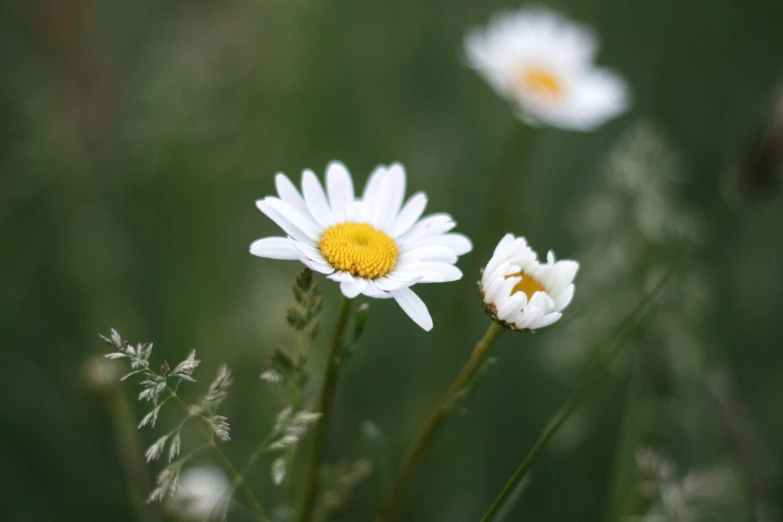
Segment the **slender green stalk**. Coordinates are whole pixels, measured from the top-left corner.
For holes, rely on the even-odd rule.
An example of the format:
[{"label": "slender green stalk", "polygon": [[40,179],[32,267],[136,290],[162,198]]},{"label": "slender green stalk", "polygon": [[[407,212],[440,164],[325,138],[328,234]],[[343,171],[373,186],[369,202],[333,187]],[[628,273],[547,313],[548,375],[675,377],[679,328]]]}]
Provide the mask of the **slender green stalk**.
[{"label": "slender green stalk", "polygon": [[[269,522],[270,518],[261,504],[251,489],[244,480],[242,475],[238,472],[231,462],[219,446],[214,441],[214,431],[202,425],[202,427],[209,440],[209,444],[220,459],[224,468],[229,475],[235,487],[241,487],[246,496],[251,507],[259,516],[264,521]],[[208,423],[212,424],[208,419],[198,414],[193,414],[189,406],[179,397],[174,389],[169,388],[172,397],[185,409],[189,416],[195,416],[203,419]]]},{"label": "slender green stalk", "polygon": [[275,430],[260,443],[251,455],[243,468],[240,473],[240,478],[245,477],[255,463],[257,459],[269,449],[268,447],[271,442],[276,432]]},{"label": "slender green stalk", "polygon": [[611,341],[603,354],[597,359],[549,424],[488,510],[481,519],[481,522],[489,522],[508,500],[518,483],[525,475],[536,458],[547,445],[551,439],[576,408],[587,390],[596,378],[603,373],[606,367],[620,351],[631,334],[650,310],[649,306],[679,267],[673,267],[656,286],[637,306],[618,327]]},{"label": "slender green stalk", "polygon": [[262,506],[255,496],[250,488],[225,454],[213,440],[210,444],[220,459],[224,467],[229,474],[232,480],[232,483],[237,487],[242,487],[252,507],[263,520],[268,522],[270,519]]},{"label": "slender green stalk", "polygon": [[149,508],[145,501],[146,496],[150,489],[150,480],[148,474],[148,469],[141,455],[143,454],[137,435],[138,431],[131,414],[125,397],[118,386],[109,386],[103,393],[111,418],[123,466],[129,478],[128,483],[130,498],[140,519],[150,518]]},{"label": "slender green stalk", "polygon": [[342,345],[342,337],[348,323],[352,301],[342,296],[332,343],[326,365],[326,372],[322,388],[318,410],[321,414],[315,429],[308,465],[297,517],[298,522],[305,522],[310,518],[315,502],[319,469],[321,462],[324,442],[332,410],[339,374],[340,363],[339,359]]},{"label": "slender green stalk", "polygon": [[531,151],[536,141],[537,130],[519,121],[516,117],[512,117],[501,148],[495,175],[491,178],[487,198],[486,211],[482,220],[475,250],[479,255],[476,259],[482,259],[488,255],[498,238],[492,233],[497,229],[498,223],[513,223],[515,229],[524,231],[529,211],[526,205],[528,192],[525,186],[528,180]]},{"label": "slender green stalk", "polygon": [[390,522],[395,519],[402,506],[403,501],[419,463],[427,448],[450,411],[457,396],[473,379],[486,360],[491,348],[504,329],[500,324],[493,322],[489,327],[484,336],[476,345],[467,363],[434,408],[427,421],[410,448],[406,456],[395,486],[383,517],[385,521]]},{"label": "slender green stalk", "polygon": [[[294,478],[294,472],[297,468],[297,458],[300,454],[298,444],[287,448],[285,456],[286,462],[286,471],[290,474],[289,479],[283,482],[284,493],[291,506],[295,506],[297,490],[297,482]],[[303,400],[301,391],[300,382],[292,382],[288,383],[290,402],[294,413],[299,412],[303,406]],[[297,356],[301,358],[306,353],[310,343],[311,338],[302,331],[297,331],[296,336],[297,352]]]},{"label": "slender green stalk", "polygon": [[[224,492],[221,497],[221,501],[225,497],[230,497],[236,488],[243,484],[246,477],[259,457],[268,451],[268,447],[272,441],[274,437],[278,432],[275,429],[260,442],[243,467],[233,481],[233,487]],[[217,502],[214,506],[207,519],[212,520],[215,510],[220,506],[221,502]],[[223,514],[224,518],[228,507],[228,503],[226,503]]]},{"label": "slender green stalk", "polygon": [[628,505],[635,495],[636,485],[633,478],[636,471],[634,457],[634,452],[639,445],[642,434],[639,429],[639,404],[643,398],[643,379],[641,375],[643,365],[641,361],[643,350],[638,350],[634,353],[628,381],[624,411],[621,419],[618,439],[615,445],[616,449],[614,463],[611,470],[604,518],[604,522],[612,522],[623,519]]}]

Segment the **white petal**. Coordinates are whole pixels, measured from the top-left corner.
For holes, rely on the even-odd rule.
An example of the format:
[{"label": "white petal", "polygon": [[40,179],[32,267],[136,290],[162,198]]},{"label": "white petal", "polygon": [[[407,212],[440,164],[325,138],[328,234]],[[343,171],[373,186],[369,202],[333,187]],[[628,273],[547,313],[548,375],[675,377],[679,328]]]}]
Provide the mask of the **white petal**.
[{"label": "white petal", "polygon": [[495,271],[498,267],[510,264],[516,267],[512,272],[504,272],[503,275],[524,271],[529,272],[532,268],[530,263],[535,263],[536,255],[526,245],[524,238],[520,238],[510,241],[504,242],[496,248],[496,254],[492,256],[485,269],[485,274],[489,273],[494,275],[490,277],[496,277]]},{"label": "white petal", "polygon": [[502,266],[508,266],[509,262],[506,258],[499,256],[492,256],[486,266],[484,267],[483,272],[482,280],[493,280],[497,277],[495,273],[498,268]]},{"label": "white petal", "polygon": [[414,260],[421,261],[438,261],[452,264],[457,262],[458,258],[454,251],[448,248],[441,246],[423,246],[423,247],[401,253],[400,256],[400,261]]},{"label": "white petal", "polygon": [[398,238],[397,243],[401,246],[413,244],[416,241],[425,238],[444,234],[456,226],[456,224],[450,215],[443,213],[438,213],[426,217],[415,224],[404,234]]},{"label": "white petal", "polygon": [[546,293],[541,291],[536,291],[530,299],[528,306],[535,308],[540,308],[546,313],[553,311],[555,307],[554,302],[550,296]]},{"label": "white petal", "polygon": [[396,280],[409,280],[417,277],[421,278],[421,283],[435,283],[453,281],[462,278],[462,272],[456,267],[448,263],[432,262],[419,262],[413,261],[405,264],[400,263],[387,277]]},{"label": "white petal", "polygon": [[531,249],[527,243],[525,237],[518,237],[510,244],[506,246],[507,250],[505,254],[518,263],[522,264],[537,261],[537,253]]},{"label": "white petal", "polygon": [[275,177],[275,183],[278,194],[281,200],[288,204],[290,207],[304,215],[309,215],[304,199],[289,178],[282,173],[277,173]]},{"label": "white petal", "polygon": [[536,329],[543,328],[552,324],[558,321],[562,316],[562,314],[558,312],[554,312],[543,316],[532,322],[527,327],[531,329]]},{"label": "white petal", "polygon": [[389,292],[381,290],[377,285],[377,281],[367,280],[366,283],[366,287],[364,293],[366,296],[378,299],[389,299],[393,297]]},{"label": "white petal", "polygon": [[302,184],[305,202],[311,214],[319,225],[323,228],[327,228],[335,222],[328,202],[325,195],[322,187],[315,174],[310,170],[304,170],[302,177]]},{"label": "white petal", "polygon": [[593,69],[585,74],[580,75],[572,80],[573,92],[568,103],[548,117],[553,125],[581,131],[590,131],[626,111],[630,105],[630,92],[624,80],[610,70],[604,69]]},{"label": "white petal", "polygon": [[556,297],[554,304],[554,310],[561,311],[569,305],[572,300],[574,293],[575,288],[573,284],[566,286],[562,293]]},{"label": "white petal", "polygon": [[425,304],[411,289],[406,287],[392,292],[394,298],[406,314],[418,325],[426,331],[430,331],[433,326],[432,319]]},{"label": "white petal", "polygon": [[308,245],[296,242],[295,241],[294,247],[298,250],[300,254],[317,263],[322,264],[329,264],[327,260],[323,256],[318,248]]},{"label": "white petal", "polygon": [[[275,222],[284,232],[296,240],[307,243],[313,243],[315,239],[310,234],[314,225],[306,226],[307,232],[302,230],[288,218],[294,214],[299,215],[293,210],[288,211],[285,216],[277,209],[273,207],[270,201],[274,200],[285,205],[282,201],[275,198],[268,198],[265,200],[257,200],[256,204],[260,211]],[[296,218],[299,223],[303,218]],[[288,210],[292,208],[286,206]]]},{"label": "white petal", "polygon": [[283,260],[299,260],[299,252],[294,245],[294,240],[289,238],[277,237],[268,237],[257,240],[250,245],[250,253],[257,256],[267,258]]},{"label": "white petal", "polygon": [[374,283],[378,289],[387,292],[396,290],[400,288],[412,286],[422,280],[422,276],[417,276],[411,275],[408,277],[400,277],[396,278],[385,277],[375,280]]},{"label": "white petal", "polygon": [[[445,246],[455,251],[458,256],[472,250],[472,244],[468,238],[461,234],[453,233],[441,233],[434,235],[428,233],[421,237],[404,241],[404,250],[411,250],[427,246],[436,245]],[[451,222],[450,226],[453,227],[455,223]],[[447,222],[442,226],[446,227]]]},{"label": "white petal", "polygon": [[379,165],[373,171],[370,175],[363,193],[358,222],[367,222],[373,225],[377,225],[376,213],[379,209],[379,204],[383,183],[386,173],[386,167]]},{"label": "white petal", "polygon": [[322,229],[312,218],[311,214],[302,214],[297,211],[281,200],[273,197],[267,197],[263,201],[314,241],[318,241],[322,234]]},{"label": "white petal", "polygon": [[402,286],[410,286],[409,281],[421,281],[423,275],[420,271],[416,269],[415,264],[409,264],[411,265],[401,267],[399,264],[396,268],[381,279],[388,279],[394,282],[399,282],[405,284]]},{"label": "white petal", "polygon": [[[484,303],[495,303],[502,294],[501,290],[504,285],[505,281],[500,278],[490,281],[488,285],[484,287]],[[518,282],[522,278],[509,278],[514,279]]]},{"label": "white petal", "polygon": [[340,162],[332,161],[327,167],[326,176],[326,180],[329,203],[336,223],[344,222],[352,217],[354,198],[354,189],[352,179],[345,165]]},{"label": "white petal", "polygon": [[[463,274],[461,270],[452,264],[441,262],[427,262],[422,264],[426,270],[438,273],[443,277],[442,282],[456,281],[462,278]],[[422,282],[426,282],[423,278]]]},{"label": "white petal", "polygon": [[444,246],[451,249],[458,256],[459,256],[469,253],[473,247],[472,242],[465,235],[457,233],[449,233],[443,235],[434,237],[430,239],[430,244]]},{"label": "white petal", "polygon": [[422,192],[418,192],[409,199],[403,207],[389,231],[390,236],[395,238],[400,236],[407,232],[416,222],[420,218],[426,207],[428,200],[426,195]]},{"label": "white petal", "polygon": [[354,280],[353,276],[350,273],[341,271],[336,271],[327,277],[329,279],[341,283],[352,283]]},{"label": "white petal", "polygon": [[509,248],[513,243],[515,239],[513,235],[509,233],[503,236],[503,237],[496,247],[493,253],[492,257],[500,257],[508,252]]},{"label": "white petal", "polygon": [[426,272],[422,270],[417,266],[413,265],[408,266],[403,268],[397,267],[391,272],[384,277],[390,281],[402,283],[402,286],[410,286],[407,282],[415,280],[429,282],[442,282],[443,276],[438,273],[430,272]]},{"label": "white petal", "polygon": [[523,292],[514,292],[514,287],[523,279],[520,277],[511,277],[504,280],[504,284],[501,291],[502,291],[499,300],[507,299],[514,295],[524,297],[522,307],[528,306],[528,300],[527,295]]},{"label": "white petal", "polygon": [[535,329],[535,326],[533,326],[540,318],[544,313],[542,309],[529,306],[523,310],[521,315],[515,323],[515,327],[522,329],[528,328],[531,329]]},{"label": "white petal", "polygon": [[507,320],[512,313],[521,311],[525,300],[525,293],[519,292],[510,297],[497,308],[497,317],[503,320]]},{"label": "white petal", "polygon": [[[520,271],[518,266],[507,262],[503,262],[492,268],[488,266],[483,275],[481,280],[492,281],[498,279],[502,280],[513,274],[518,274]],[[517,277],[517,283],[521,278]]]},{"label": "white petal", "polygon": [[576,275],[579,268],[579,263],[575,261],[569,260],[561,260],[563,261],[558,261],[555,265],[560,275],[565,282],[569,283],[573,281]]},{"label": "white petal", "polygon": [[376,222],[378,227],[389,233],[398,216],[404,196],[406,184],[406,180],[404,168],[398,163],[394,163],[388,168],[384,181],[382,191],[382,196],[376,216]]},{"label": "white petal", "polygon": [[300,254],[300,261],[312,270],[326,275],[330,275],[334,272],[334,268],[331,265],[319,262],[309,258],[305,254]]},{"label": "white petal", "polygon": [[365,280],[360,278],[356,278],[352,283],[341,283],[340,287],[343,294],[346,298],[352,299],[356,297],[364,291],[366,285]]}]

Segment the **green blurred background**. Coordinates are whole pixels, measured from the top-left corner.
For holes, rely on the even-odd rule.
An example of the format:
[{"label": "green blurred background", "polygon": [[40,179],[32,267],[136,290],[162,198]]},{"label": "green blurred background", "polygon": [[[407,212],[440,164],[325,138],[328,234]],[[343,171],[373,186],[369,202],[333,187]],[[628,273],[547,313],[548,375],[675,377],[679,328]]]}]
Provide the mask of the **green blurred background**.
[{"label": "green blurred background", "polygon": [[[226,451],[236,463],[248,455],[284,403],[278,391],[258,379],[273,345],[293,342],[283,317],[298,264],[253,258],[247,251],[251,240],[278,233],[274,224],[258,212],[253,201],[273,192],[273,173],[283,171],[295,178],[307,166],[322,174],[329,159],[344,160],[360,187],[376,163],[404,162],[410,191],[427,191],[430,211],[450,212],[479,248],[459,262],[467,277],[456,283],[418,287],[434,318],[435,330],[423,333],[390,301],[375,301],[361,347],[344,369],[327,446],[328,462],[363,457],[362,422],[374,421],[388,439],[388,460],[396,467],[413,435],[487,326],[475,285],[479,270],[504,232],[524,233],[536,249],[582,260],[575,301],[560,323],[533,336],[507,334],[496,348],[497,361],[461,414],[451,419],[423,464],[402,517],[405,521],[477,521],[529,449],[589,362],[590,346],[612,330],[643,291],[646,274],[692,246],[690,236],[670,232],[685,214],[703,222],[691,271],[700,284],[694,312],[677,296],[661,302],[658,313],[676,322],[679,330],[651,324],[640,330],[630,350],[538,461],[531,482],[508,520],[551,521],[617,520],[648,509],[634,488],[633,449],[652,446],[675,461],[681,473],[726,464],[741,475],[744,520],[755,520],[754,505],[777,505],[783,494],[774,466],[783,454],[783,321],[783,208],[779,199],[732,207],[719,201],[722,185],[729,193],[750,132],[769,112],[783,63],[783,3],[772,0],[663,0],[658,2],[560,1],[547,4],[595,27],[602,39],[599,61],[624,74],[633,89],[633,111],[590,134],[542,129],[508,191],[497,221],[482,220],[496,202],[491,187],[511,119],[508,107],[463,63],[462,34],[511,2],[349,0],[70,0],[29,0],[0,6],[0,345],[4,360],[0,389],[0,507],[5,521],[135,520],[107,403],[85,379],[85,360],[107,350],[96,335],[114,327],[131,340],[154,341],[153,360],[179,361],[193,347],[204,361],[195,376],[206,382],[222,360],[234,370],[236,384],[223,410],[233,425]],[[664,142],[638,188],[670,179],[656,167],[676,165],[680,176],[664,192],[680,210],[656,214],[668,232],[652,237],[622,213],[612,228],[579,228],[597,199],[620,191],[631,205],[640,198],[611,176],[611,151],[624,151],[642,127]],[[365,483],[333,520],[371,520],[374,488]],[[263,462],[248,479],[269,506],[278,495]],[[731,407],[714,399],[705,383],[718,367],[732,391]],[[614,271],[611,242],[633,242],[634,260]],[[686,335],[699,360],[683,370],[675,358]],[[326,327],[336,311],[337,288],[324,280]],[[135,384],[123,386],[136,420],[147,410],[134,402]],[[736,417],[748,439],[737,438],[729,428]],[[145,447],[156,438],[156,429],[139,433]],[[693,297],[690,287],[678,280],[680,293]]]}]

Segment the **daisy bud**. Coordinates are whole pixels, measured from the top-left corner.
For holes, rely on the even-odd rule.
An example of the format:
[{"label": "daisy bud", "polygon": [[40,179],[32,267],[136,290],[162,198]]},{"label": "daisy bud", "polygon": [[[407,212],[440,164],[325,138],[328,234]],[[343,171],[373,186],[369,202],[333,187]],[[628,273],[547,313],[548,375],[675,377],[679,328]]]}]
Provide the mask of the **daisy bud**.
[{"label": "daisy bud", "polygon": [[549,251],[546,264],[539,262],[536,252],[531,249],[523,237],[516,238],[511,234],[506,234],[497,246],[491,259],[483,271],[480,286],[484,307],[489,315],[508,329],[517,330],[534,330],[548,326],[559,320],[563,311],[572,300],[574,292],[573,281],[579,266],[576,261],[568,260],[555,261],[554,253]]}]

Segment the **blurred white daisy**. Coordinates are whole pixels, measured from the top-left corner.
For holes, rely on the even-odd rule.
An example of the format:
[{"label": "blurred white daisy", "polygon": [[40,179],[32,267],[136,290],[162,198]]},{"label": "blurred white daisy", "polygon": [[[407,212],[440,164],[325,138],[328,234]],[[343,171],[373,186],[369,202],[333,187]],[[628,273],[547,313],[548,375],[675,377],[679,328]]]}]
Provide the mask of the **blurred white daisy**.
[{"label": "blurred white daisy", "polygon": [[556,127],[585,131],[593,129],[624,112],[629,106],[628,89],[623,79],[609,70],[596,67],[594,61],[598,46],[598,38],[590,28],[577,24],[554,12],[538,7],[527,7],[514,12],[495,16],[486,28],[474,29],[467,34],[464,44],[469,63],[494,89],[498,94],[512,102],[521,119],[532,124],[540,123]]},{"label": "blurred white daisy", "polygon": [[209,520],[212,515],[222,516],[230,496],[227,492],[231,486],[229,479],[221,469],[213,466],[203,466],[186,469],[182,474],[175,495],[169,500],[168,509],[184,520],[202,521]]},{"label": "blurred white daisy", "polygon": [[550,251],[545,264],[539,262],[536,254],[528,245],[523,237],[516,238],[511,234],[506,234],[497,246],[492,257],[483,272],[480,286],[485,308],[490,315],[505,326],[514,330],[535,330],[552,324],[560,319],[562,310],[571,302],[574,292],[573,282],[579,266],[576,261],[567,260],[555,261],[554,253]]},{"label": "blurred white daisy", "polygon": [[426,195],[420,192],[415,194],[403,205],[406,183],[405,171],[402,165],[378,166],[369,177],[362,198],[355,198],[352,178],[343,163],[331,162],[326,170],[326,194],[313,171],[305,170],[302,176],[302,196],[285,174],[279,173],[275,179],[279,197],[270,197],[257,201],[258,208],[278,225],[288,237],[268,237],[254,242],[249,249],[252,254],[273,259],[299,260],[312,269],[339,283],[343,294],[350,299],[362,294],[375,298],[394,298],[402,308],[419,326],[429,331],[432,327],[432,320],[425,304],[410,288],[413,284],[455,281],[462,277],[462,272],[454,266],[458,257],[473,249],[470,240],[463,235],[449,232],[456,224],[449,214],[439,213],[420,219],[427,203]]}]

